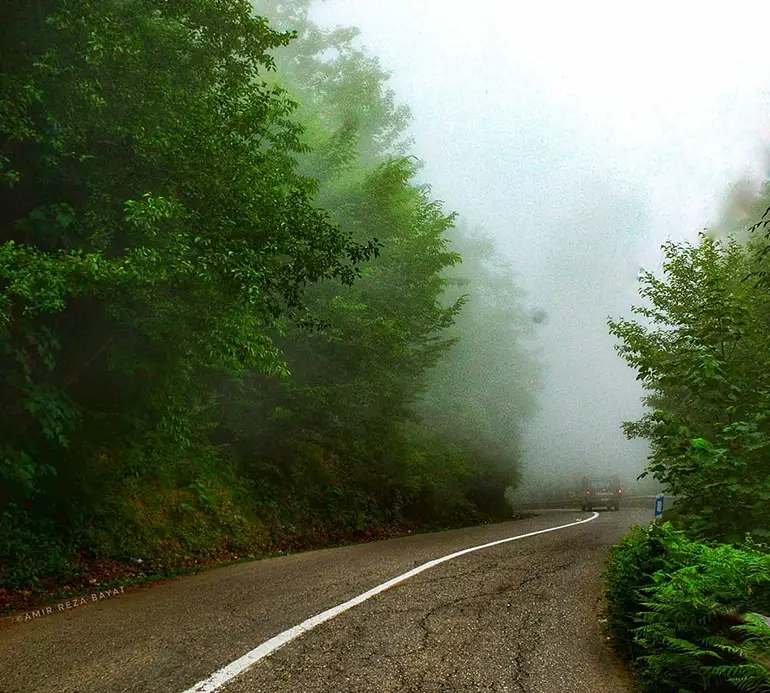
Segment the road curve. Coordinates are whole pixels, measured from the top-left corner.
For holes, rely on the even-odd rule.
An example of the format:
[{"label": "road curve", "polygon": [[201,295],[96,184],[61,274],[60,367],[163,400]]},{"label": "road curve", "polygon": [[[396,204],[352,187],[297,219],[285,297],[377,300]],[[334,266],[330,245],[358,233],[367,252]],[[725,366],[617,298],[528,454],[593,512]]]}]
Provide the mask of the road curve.
[{"label": "road curve", "polygon": [[[307,632],[220,687],[220,693],[334,692],[345,693],[482,691],[536,693],[583,691],[614,693],[630,690],[626,677],[602,641],[597,621],[602,565],[607,548],[632,524],[647,522],[649,512],[627,508],[619,513],[601,513],[597,520],[468,553],[421,572]],[[0,629],[0,691],[6,693],[182,693],[273,637],[429,561],[472,547],[589,518],[591,513],[545,511],[531,519],[305,553],[229,567],[142,588],[126,588],[124,595]]]}]

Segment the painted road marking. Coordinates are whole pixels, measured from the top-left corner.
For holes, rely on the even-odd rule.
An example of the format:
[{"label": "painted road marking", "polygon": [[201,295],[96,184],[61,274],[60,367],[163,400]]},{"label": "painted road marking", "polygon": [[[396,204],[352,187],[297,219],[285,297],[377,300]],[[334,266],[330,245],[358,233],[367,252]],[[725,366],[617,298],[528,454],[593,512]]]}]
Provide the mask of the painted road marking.
[{"label": "painted road marking", "polygon": [[350,600],[316,615],[268,640],[216,672],[207,679],[196,684],[187,690],[183,693],[212,693],[237,676],[261,660],[295,639],[319,625],[408,579],[440,564],[469,553],[521,539],[570,527],[591,521],[600,516],[594,511],[591,518],[580,519],[570,523],[490,542],[485,544],[465,549],[427,562],[409,571],[371,589]]}]

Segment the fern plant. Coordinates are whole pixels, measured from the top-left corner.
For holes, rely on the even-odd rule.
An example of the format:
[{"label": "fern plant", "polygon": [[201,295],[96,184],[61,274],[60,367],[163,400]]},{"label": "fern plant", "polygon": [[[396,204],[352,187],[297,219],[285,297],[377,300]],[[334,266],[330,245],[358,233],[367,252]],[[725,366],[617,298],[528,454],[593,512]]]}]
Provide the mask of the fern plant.
[{"label": "fern plant", "polygon": [[608,616],[617,649],[631,661],[640,690],[646,693],[696,693],[770,692],[770,619],[761,615],[770,612],[770,556],[756,549],[737,549],[728,545],[712,545],[688,540],[684,534],[665,524],[635,529],[612,550],[605,576],[607,580]]}]

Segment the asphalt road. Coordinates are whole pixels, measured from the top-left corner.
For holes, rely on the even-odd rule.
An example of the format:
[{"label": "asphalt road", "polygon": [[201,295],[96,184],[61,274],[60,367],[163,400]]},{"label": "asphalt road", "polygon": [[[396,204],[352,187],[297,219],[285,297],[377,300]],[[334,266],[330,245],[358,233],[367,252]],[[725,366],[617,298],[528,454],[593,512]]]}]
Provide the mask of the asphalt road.
[{"label": "asphalt road", "polygon": [[[646,523],[649,511],[630,508],[617,512],[601,512],[596,520],[469,553],[427,569],[306,632],[216,689],[222,693],[435,693],[471,691],[525,693],[619,693],[631,690],[625,674],[605,644],[597,621],[602,590],[600,576],[606,551],[631,524]],[[536,518],[294,555],[219,569],[149,587],[129,588],[112,598],[0,628],[0,693],[184,693],[257,646],[315,616],[426,562],[466,548],[591,517],[592,513],[545,511]]]}]

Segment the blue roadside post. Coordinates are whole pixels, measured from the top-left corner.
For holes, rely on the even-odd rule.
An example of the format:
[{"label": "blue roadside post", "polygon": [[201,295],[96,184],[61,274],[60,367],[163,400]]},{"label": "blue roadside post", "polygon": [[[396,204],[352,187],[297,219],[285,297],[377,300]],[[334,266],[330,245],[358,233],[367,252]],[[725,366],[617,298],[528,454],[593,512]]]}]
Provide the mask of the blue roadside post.
[{"label": "blue roadside post", "polygon": [[654,514],[654,519],[658,519],[662,516],[664,507],[664,494],[657,494],[655,499]]}]

